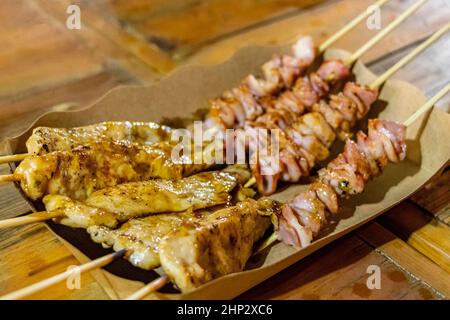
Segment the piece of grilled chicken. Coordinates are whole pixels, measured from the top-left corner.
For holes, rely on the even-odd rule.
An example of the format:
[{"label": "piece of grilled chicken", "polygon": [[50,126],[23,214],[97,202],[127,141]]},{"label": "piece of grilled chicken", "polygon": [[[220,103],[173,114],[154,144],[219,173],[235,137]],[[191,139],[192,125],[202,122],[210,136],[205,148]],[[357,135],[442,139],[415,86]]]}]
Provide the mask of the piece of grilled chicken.
[{"label": "piece of grilled chicken", "polygon": [[100,140],[108,140],[142,144],[152,144],[158,142],[170,140],[172,131],[169,127],[152,122],[108,121],[86,126],[71,128],[62,128],[40,127],[35,128],[26,143],[28,153],[33,154],[40,155],[55,151],[71,150],[79,146],[92,144],[94,142]]},{"label": "piece of grilled chicken", "polygon": [[254,244],[260,239],[271,224],[271,219],[279,210],[279,203],[268,199],[257,200],[247,199],[233,207],[220,210],[204,217],[198,226],[192,224],[184,226],[166,236],[159,244],[159,256],[162,267],[169,278],[182,292],[188,292],[216,278],[233,273],[243,271],[248,259],[252,256]]},{"label": "piece of grilled chicken", "polygon": [[183,291],[188,291],[208,281],[226,274],[242,271],[248,259],[251,255],[254,243],[260,239],[271,223],[271,216],[279,210],[279,204],[266,198],[258,201],[247,199],[232,207],[221,209],[214,212],[203,210],[197,212],[189,211],[178,214],[161,214],[138,219],[133,219],[122,225],[119,229],[113,230],[105,227],[93,226],[87,229],[94,241],[100,243],[107,248],[112,247],[116,251],[126,249],[129,253],[126,257],[133,265],[143,269],[150,270],[161,265],[172,281]]},{"label": "piece of grilled chicken", "polygon": [[149,145],[141,145],[129,143],[122,143],[100,140],[89,145],[81,146],[71,150],[57,151],[41,155],[30,156],[23,160],[14,172],[14,177],[18,180],[24,193],[32,200],[37,200],[48,194],[57,194],[64,195],[76,200],[84,200],[92,193],[97,190],[127,182],[145,181],[153,178],[172,179],[179,179],[209,168],[212,164],[202,163],[198,164],[192,163],[180,163],[172,161],[172,151],[178,146],[176,142],[165,141]]},{"label": "piece of grilled chicken", "polygon": [[73,227],[86,228],[93,225],[105,226],[114,228],[120,222],[151,214],[166,212],[181,212],[187,210],[195,210],[228,203],[231,199],[231,191],[239,184],[245,183],[251,176],[247,165],[232,165],[221,171],[213,171],[200,173],[180,180],[166,180],[158,179],[141,182],[123,184],[95,192],[83,203],[62,195],[46,195],[43,200],[48,212],[60,211],[62,216],[55,218],[56,222]]},{"label": "piece of grilled chicken", "polygon": [[201,210],[195,211],[190,210],[180,213],[166,213],[154,215],[142,218],[132,219],[123,224],[118,229],[114,229],[101,225],[93,225],[87,228],[87,232],[91,235],[92,240],[97,243],[101,243],[104,248],[113,248],[116,252],[125,249],[130,253],[125,257],[135,266],[147,270],[157,268],[160,264],[158,245],[162,238],[171,232],[185,226],[191,225],[198,226],[201,218],[206,216],[210,212],[206,210]]}]

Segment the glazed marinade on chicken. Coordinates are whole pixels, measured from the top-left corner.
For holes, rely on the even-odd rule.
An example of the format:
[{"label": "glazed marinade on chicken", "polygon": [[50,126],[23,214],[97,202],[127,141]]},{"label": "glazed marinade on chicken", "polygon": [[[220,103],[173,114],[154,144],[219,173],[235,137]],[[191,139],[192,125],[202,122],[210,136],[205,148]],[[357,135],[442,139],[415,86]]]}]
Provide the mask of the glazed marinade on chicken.
[{"label": "glazed marinade on chicken", "polygon": [[172,131],[170,127],[151,122],[109,121],[86,126],[71,128],[62,128],[40,127],[35,128],[26,143],[27,151],[31,154],[40,155],[55,151],[61,151],[70,150],[80,146],[92,144],[100,140],[145,144],[152,144],[157,142],[170,140]]},{"label": "glazed marinade on chicken", "polygon": [[230,208],[223,209],[205,216],[201,221],[199,226],[187,225],[167,235],[159,244],[159,256],[162,267],[169,278],[182,292],[188,292],[216,278],[233,273],[243,271],[248,259],[252,256],[254,244],[260,239],[271,224],[271,216],[277,212],[279,204],[266,198],[258,201],[248,199]]},{"label": "glazed marinade on chicken", "polygon": [[113,248],[116,252],[125,249],[130,253],[126,257],[132,265],[146,270],[150,270],[156,268],[160,265],[158,246],[163,237],[175,230],[191,225],[198,226],[201,218],[210,212],[202,210],[196,211],[189,210],[184,212],[176,213],[168,213],[153,215],[143,218],[131,219],[116,229],[110,227],[99,225],[92,225],[86,229],[94,242],[101,243],[104,248]]},{"label": "glazed marinade on chicken", "polygon": [[77,200],[84,200],[92,193],[97,190],[127,182],[145,181],[153,178],[172,179],[178,179],[188,176],[212,166],[214,164],[176,163],[172,161],[172,152],[177,143],[164,141],[150,145],[143,145],[120,143],[104,143],[100,141],[90,145],[80,146],[72,150],[62,151],[57,151],[41,155],[31,156],[24,159],[16,169],[14,174],[20,182],[22,190],[31,200],[37,200],[48,194],[56,194],[65,195]]},{"label": "glazed marinade on chicken", "polygon": [[[126,257],[134,266],[148,270],[153,269],[161,265],[168,274],[173,276],[175,283],[183,290],[188,287],[197,286],[218,276],[242,270],[251,253],[254,242],[260,238],[271,223],[271,217],[279,208],[279,203],[266,199],[258,201],[248,199],[232,207],[226,208],[213,212],[208,210],[188,211],[176,214],[160,214],[142,218],[130,220],[117,229],[98,226],[90,226],[87,230],[93,240],[106,248],[112,247],[116,252],[125,249],[129,252]],[[192,267],[198,273],[194,274],[190,268],[178,269],[185,264],[187,258]],[[189,277],[194,283],[189,284],[183,279]],[[160,252],[161,242],[164,249]]]},{"label": "glazed marinade on chicken", "polygon": [[228,203],[231,198],[230,192],[239,184],[243,183],[249,179],[250,173],[246,165],[233,165],[221,171],[214,171],[201,173],[179,180],[168,180],[158,179],[141,182],[123,184],[97,191],[90,195],[83,203],[62,195],[48,195],[42,198],[48,212],[61,211],[61,216],[54,219],[56,222],[73,227],[86,228],[93,225],[115,227],[119,223],[134,218],[162,212],[181,212],[189,209],[195,210]]},{"label": "glazed marinade on chicken", "polygon": [[346,140],[344,152],[340,154],[324,168],[319,171],[319,178],[306,190],[298,195],[283,207],[276,223],[279,237],[284,243],[298,247],[307,247],[313,239],[328,222],[329,215],[337,214],[339,207],[339,199],[363,192],[366,183],[372,178],[380,174],[389,161],[394,162],[402,161],[406,156],[406,127],[395,122],[375,119],[368,122],[368,136],[360,130],[357,134],[357,141]]}]

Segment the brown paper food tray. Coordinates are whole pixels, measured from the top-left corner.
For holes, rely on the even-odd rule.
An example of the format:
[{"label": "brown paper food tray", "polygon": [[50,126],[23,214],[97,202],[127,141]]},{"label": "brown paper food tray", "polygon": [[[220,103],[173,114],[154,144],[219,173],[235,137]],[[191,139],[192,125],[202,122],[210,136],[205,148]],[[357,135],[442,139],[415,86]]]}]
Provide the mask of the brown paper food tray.
[{"label": "brown paper food tray", "polygon": [[[408,158],[402,163],[388,166],[384,174],[368,184],[365,192],[342,203],[343,207],[338,221],[332,224],[328,230],[308,247],[299,251],[280,243],[273,246],[264,253],[250,261],[246,271],[221,277],[189,293],[160,293],[152,294],[147,298],[168,299],[230,299],[254,286],[334,240],[346,234],[379,215],[410,195],[422,186],[447,163],[450,157],[450,116],[437,108],[408,128]],[[209,99],[236,85],[243,77],[250,73],[257,73],[261,65],[274,53],[289,52],[289,46],[282,47],[254,47],[242,49],[228,61],[220,65],[207,67],[191,66],[181,68],[160,82],[146,87],[120,87],[111,91],[96,102],[83,110],[74,112],[54,112],[46,114],[34,123],[32,127],[39,126],[70,127],[89,124],[107,120],[152,121],[162,121],[175,118],[190,118],[198,109],[207,108]],[[426,101],[426,97],[415,87],[407,83],[399,81],[389,81],[383,88],[379,101],[372,109],[368,118],[378,117],[403,122]],[[112,299],[124,298],[142,286],[144,282],[156,277],[156,273],[139,270],[133,267],[125,261],[116,261],[104,270],[97,270],[92,273]],[[84,230],[75,230],[49,223],[49,227],[68,247],[81,262],[86,262],[107,252],[89,240]],[[376,77],[359,62],[354,69],[357,81],[361,83],[368,83]],[[10,149],[15,152],[26,152],[24,143],[30,134],[31,129],[10,141]],[[286,202],[306,186],[296,185],[287,188],[272,197]],[[348,57],[349,53],[339,50],[329,50],[327,57]],[[338,145],[334,149],[334,154],[340,150]]]}]

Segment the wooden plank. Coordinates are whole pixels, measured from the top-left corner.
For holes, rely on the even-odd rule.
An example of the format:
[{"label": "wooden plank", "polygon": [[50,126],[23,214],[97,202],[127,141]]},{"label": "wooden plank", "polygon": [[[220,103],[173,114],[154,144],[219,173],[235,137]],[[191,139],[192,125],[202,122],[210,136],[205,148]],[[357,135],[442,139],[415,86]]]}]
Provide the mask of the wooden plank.
[{"label": "wooden plank", "polygon": [[[19,215],[24,214],[30,211],[30,208],[28,204],[23,198],[20,193],[15,186],[11,183],[0,184],[0,219],[3,219],[15,217]],[[9,165],[2,164],[4,165],[0,165],[0,174],[10,174]]]},{"label": "wooden plank", "polygon": [[[240,296],[239,299],[399,299],[408,295],[421,299],[442,298],[441,295],[405,272],[385,257],[377,252],[355,235],[351,235],[340,239],[290,267]],[[369,265],[378,265],[381,270],[381,289],[369,290],[366,284],[368,276],[367,269]]]},{"label": "wooden plank", "polygon": [[[437,41],[432,46],[422,53],[402,69],[397,72],[392,78],[408,81],[424,91],[427,96],[431,97],[435,94],[448,83],[448,71],[450,68],[450,60],[448,56],[446,48],[450,47],[450,34],[447,34]],[[373,72],[379,74],[386,70],[393,65],[412,50],[423,40],[421,40],[406,46],[398,50],[380,58],[368,65]],[[450,111],[450,94],[439,100],[436,105],[447,112]],[[448,202],[448,197],[441,200]]]},{"label": "wooden plank", "polygon": [[[292,41],[301,34],[308,34],[313,36],[317,43],[322,42],[375,1],[371,0],[362,0],[360,1],[337,1],[327,2],[323,5],[318,6],[292,17],[232,36],[205,47],[199,52],[187,59],[186,63],[219,63],[227,59],[237,50],[242,47],[252,45],[265,45],[285,43]],[[397,29],[389,35],[363,57],[363,61],[367,62],[375,60],[387,54],[423,38],[447,23],[450,12],[450,7],[448,2],[444,0],[429,1],[412,17],[407,20]],[[337,42],[334,47],[343,48],[353,52],[374,35],[379,30],[368,30],[364,23]],[[404,1],[392,0],[382,8],[382,25],[385,26],[414,2],[413,0]]]},{"label": "wooden plank", "polygon": [[73,33],[69,33],[65,27],[28,2],[8,0],[2,2],[2,9],[0,13],[0,39],[2,46],[0,53],[0,97],[22,91],[52,86],[57,83],[66,82],[70,79],[79,78],[87,74],[96,73],[103,69],[102,61],[83,46],[78,43]]},{"label": "wooden plank", "polygon": [[384,215],[380,217],[378,221],[384,226],[403,240],[448,272],[450,272],[450,227],[436,220],[432,215],[428,214],[417,206],[410,202],[406,201],[397,206]]},{"label": "wooden plank", "polygon": [[416,193],[411,199],[414,202],[431,213],[441,222],[445,224],[450,227],[450,170],[446,169],[441,175],[439,175],[433,179],[423,188]]},{"label": "wooden plank", "polygon": [[152,42],[156,44],[162,49],[179,55],[197,49],[206,43],[210,43],[229,34],[280,16],[288,11],[292,11],[323,2],[319,0],[230,0],[226,1],[218,0],[179,2],[181,1],[157,1],[143,5],[140,0],[130,3],[123,1],[113,1],[112,4],[122,23]]},{"label": "wooden plank", "polygon": [[419,279],[447,297],[450,297],[450,274],[436,264],[431,261],[410,246],[402,240],[376,222],[372,222],[360,228],[356,232],[357,235],[383,255],[406,272]]},{"label": "wooden plank", "polygon": [[[0,230],[0,249],[1,253],[0,266],[0,294],[8,293],[39,281],[61,272],[66,271],[68,267],[80,264],[63,245],[40,223],[16,228],[6,229]],[[81,286],[80,289],[69,290],[65,282],[56,285],[32,296],[28,297],[30,299],[107,299],[108,297],[101,287],[97,284],[89,273],[82,275],[80,282]]]},{"label": "wooden plank", "polygon": [[74,110],[85,106],[118,85],[127,83],[128,84],[136,83],[135,79],[125,72],[111,69],[112,70],[102,72],[64,83],[60,83],[55,87],[45,88],[39,91],[31,92],[27,91],[21,92],[18,96],[10,95],[6,97],[0,98],[0,112],[4,118],[9,120],[0,127],[0,140],[17,135],[24,131],[34,120],[44,113],[52,109],[57,110]]},{"label": "wooden plank", "polygon": [[33,0],[44,10],[50,14],[61,23],[65,24],[67,18],[66,9],[70,4],[78,4],[82,13],[82,26],[81,30],[77,30],[76,35],[84,42],[90,45],[92,51],[98,51],[110,59],[115,59],[117,63],[121,65],[141,79],[146,79],[151,81],[155,80],[155,72],[169,72],[174,66],[173,61],[163,52],[154,45],[146,41],[145,37],[139,34],[132,32],[116,19],[116,13],[110,5],[104,1],[94,1],[75,0],[77,1],[63,0],[56,1],[50,0]]}]

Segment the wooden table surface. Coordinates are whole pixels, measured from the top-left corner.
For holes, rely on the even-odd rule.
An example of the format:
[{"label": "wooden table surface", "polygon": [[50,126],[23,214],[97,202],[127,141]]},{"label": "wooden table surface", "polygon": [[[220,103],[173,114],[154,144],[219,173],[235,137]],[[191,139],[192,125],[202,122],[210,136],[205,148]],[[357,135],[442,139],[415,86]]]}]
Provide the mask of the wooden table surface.
[{"label": "wooden table surface", "polygon": [[[311,34],[319,43],[371,4],[372,0],[319,1],[315,0],[154,0],[150,1],[138,0],[2,0],[0,11],[0,103],[0,139],[20,132],[39,115],[49,109],[74,109],[84,106],[119,84],[147,84],[162,78],[173,69],[185,64],[210,64],[222,62],[242,46],[257,44],[277,44],[292,40],[300,34]],[[444,170],[416,194],[379,218],[311,255],[239,297],[245,299],[445,299],[450,298],[450,170]],[[0,294],[15,290],[65,270],[78,262],[67,249],[41,224],[0,230]],[[432,0],[362,58],[374,72],[382,72],[450,19],[450,3],[445,0]],[[448,54],[450,39],[448,35],[394,76],[412,82],[430,96],[450,80],[450,60]],[[108,299],[107,295],[90,274],[82,276],[81,289],[68,290],[64,284],[54,286],[30,298],[41,299]],[[27,213],[30,209],[12,185],[0,185],[0,219]],[[376,33],[361,25],[334,46],[354,51]],[[382,9],[382,24],[385,25],[415,1],[392,0]],[[66,29],[67,7],[73,2],[81,7],[82,30]],[[366,285],[368,265],[378,265],[381,270],[381,290],[369,290]],[[438,107],[449,109],[449,97],[439,102]],[[2,166],[0,172],[6,172],[7,168]]]}]

